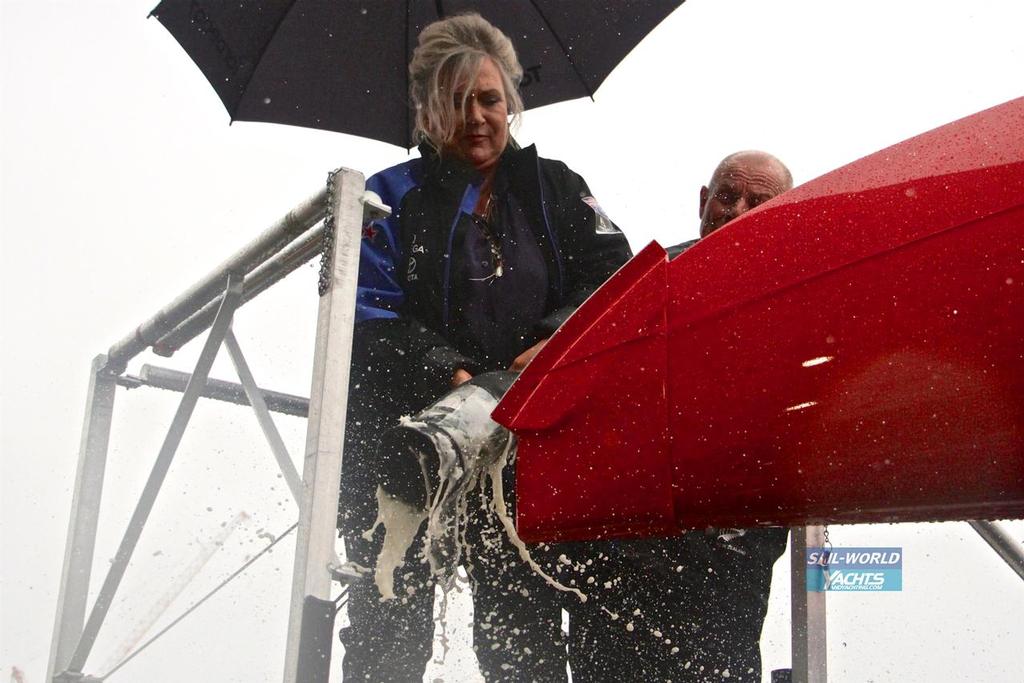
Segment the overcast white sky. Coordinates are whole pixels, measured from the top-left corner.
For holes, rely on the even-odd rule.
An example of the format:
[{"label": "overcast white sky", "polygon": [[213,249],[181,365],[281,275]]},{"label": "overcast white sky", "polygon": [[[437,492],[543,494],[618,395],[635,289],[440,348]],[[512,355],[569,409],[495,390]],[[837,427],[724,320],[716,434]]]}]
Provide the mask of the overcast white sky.
[{"label": "overcast white sky", "polygon": [[[322,184],[327,171],[342,164],[369,173],[408,158],[403,149],[332,133],[252,123],[232,125],[213,91],[167,33],[146,15],[156,1],[0,0],[2,139],[0,377],[1,677],[18,667],[30,683],[44,680],[90,361]],[[590,101],[566,103],[527,113],[518,138],[579,171],[637,249],[653,238],[668,245],[697,235],[697,191],[721,156],[740,148],[762,147],[785,160],[800,183],[894,142],[1024,93],[1024,7],[1012,0],[938,1],[690,0],[635,50]],[[830,672],[836,681],[938,680],[1019,681],[1019,646],[1024,640],[1024,584],[963,524],[834,527],[832,541],[845,546],[904,546],[903,593],[830,595]],[[247,409],[201,403],[87,670],[102,674],[145,616],[212,537],[241,510],[251,514],[163,615],[170,619],[266,543],[258,534],[286,529],[297,514]],[[275,681],[282,669],[292,551],[285,542],[246,575],[111,680]],[[235,330],[261,385],[308,395],[315,311],[315,266],[309,265],[237,314]],[[176,405],[177,395],[141,389],[118,393],[95,578],[100,581]],[[766,668],[789,666],[787,566],[780,564],[764,640]],[[473,676],[472,655],[462,648],[430,671],[450,682]],[[293,455],[302,449],[304,424],[295,418],[278,420]],[[188,371],[197,353],[190,347],[172,359],[138,359]],[[213,375],[233,380],[230,365],[219,361]],[[451,627],[465,631],[467,617],[459,612]]]}]

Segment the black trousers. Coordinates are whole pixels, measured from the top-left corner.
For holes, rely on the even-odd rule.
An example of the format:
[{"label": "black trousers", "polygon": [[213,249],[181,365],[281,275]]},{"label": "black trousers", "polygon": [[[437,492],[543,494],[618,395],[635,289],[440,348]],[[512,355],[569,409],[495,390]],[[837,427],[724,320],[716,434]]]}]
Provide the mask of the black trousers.
[{"label": "black trousers", "polygon": [[[466,536],[472,554],[465,563],[471,581],[474,608],[473,645],[485,681],[495,681],[547,683],[566,680],[566,644],[561,629],[561,596],[523,562],[493,513],[486,509],[477,492],[472,493],[467,508],[471,512]],[[341,630],[340,637],[345,649],[343,671],[344,681],[401,682],[421,681],[432,651],[434,624],[433,620],[434,584],[421,552],[422,537],[412,543],[404,565],[395,572],[395,599],[383,602],[375,585],[370,580],[351,585],[348,606],[349,626]],[[348,559],[373,568],[384,537],[379,528],[371,542],[353,534],[345,537]]]},{"label": "black trousers", "polygon": [[655,600],[627,603],[644,605],[616,613],[618,619],[614,620],[606,613],[596,611],[585,606],[573,611],[570,620],[570,657],[574,683],[603,683],[607,681],[635,681],[639,683],[669,682],[676,683],[721,683],[726,680],[750,683],[761,681],[761,659],[758,643],[736,638],[728,627],[710,625],[704,617],[695,618],[685,613],[670,614],[668,609],[655,609]]},{"label": "black trousers", "polygon": [[570,608],[570,659],[574,683],[601,683],[605,681],[666,681],[692,683],[731,681],[750,682],[761,681],[760,633],[766,613],[773,564],[785,549],[786,529],[756,529],[728,542],[714,533],[692,532],[678,538],[581,544],[580,555],[591,554],[595,579],[588,603]]}]

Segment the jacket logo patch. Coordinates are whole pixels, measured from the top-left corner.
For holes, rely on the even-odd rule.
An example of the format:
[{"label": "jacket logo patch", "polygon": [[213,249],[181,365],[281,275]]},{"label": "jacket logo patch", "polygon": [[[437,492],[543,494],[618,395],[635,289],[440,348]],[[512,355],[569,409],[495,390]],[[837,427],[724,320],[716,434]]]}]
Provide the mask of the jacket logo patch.
[{"label": "jacket logo patch", "polygon": [[372,223],[368,223],[362,227],[362,239],[374,240],[379,231]]},{"label": "jacket logo patch", "polygon": [[[410,282],[418,280],[418,275],[416,274],[417,262],[415,256],[411,256],[408,261],[406,275],[406,279]],[[425,247],[421,244],[417,244],[415,233],[412,237],[412,242],[410,248],[411,254],[425,254]]]},{"label": "jacket logo patch", "polygon": [[595,234],[619,234],[620,232],[593,196],[585,195],[581,194],[581,200],[594,211],[597,220],[595,230]]}]

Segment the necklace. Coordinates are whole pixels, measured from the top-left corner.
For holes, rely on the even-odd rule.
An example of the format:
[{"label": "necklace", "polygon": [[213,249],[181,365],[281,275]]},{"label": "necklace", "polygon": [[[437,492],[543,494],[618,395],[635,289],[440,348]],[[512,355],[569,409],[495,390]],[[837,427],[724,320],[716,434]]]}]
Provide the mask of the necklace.
[{"label": "necklace", "polygon": [[485,203],[482,211],[478,215],[487,219],[490,219],[491,215],[491,209],[492,203],[494,196],[493,192],[488,191]]},{"label": "necklace", "polygon": [[498,278],[502,277],[504,273],[502,252],[500,243],[495,235],[490,222],[492,202],[495,194],[489,193],[481,215],[473,214],[474,222],[480,229],[488,243],[489,248],[494,266],[494,270],[492,274],[484,278],[473,278],[474,281],[488,281],[494,278]]}]

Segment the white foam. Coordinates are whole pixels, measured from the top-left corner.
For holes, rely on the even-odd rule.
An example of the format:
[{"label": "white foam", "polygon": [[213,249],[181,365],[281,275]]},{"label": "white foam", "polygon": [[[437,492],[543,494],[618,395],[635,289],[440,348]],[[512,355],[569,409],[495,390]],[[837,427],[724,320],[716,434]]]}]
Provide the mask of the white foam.
[{"label": "white foam", "polygon": [[378,526],[383,526],[385,530],[384,542],[377,559],[374,581],[383,599],[387,600],[395,598],[394,589],[394,572],[403,565],[405,556],[426,516],[424,512],[386,494],[379,485],[376,494],[378,506],[378,514],[373,526],[363,534],[363,538],[369,540]]}]

